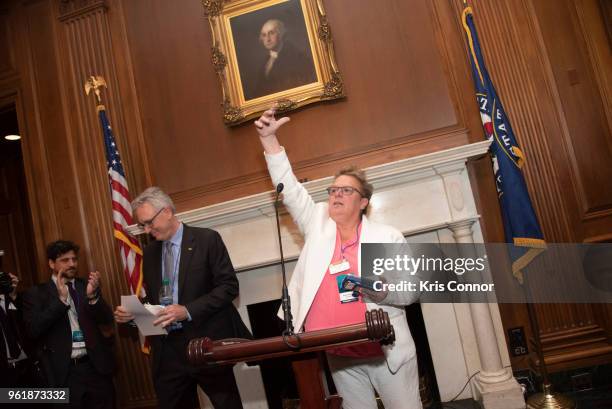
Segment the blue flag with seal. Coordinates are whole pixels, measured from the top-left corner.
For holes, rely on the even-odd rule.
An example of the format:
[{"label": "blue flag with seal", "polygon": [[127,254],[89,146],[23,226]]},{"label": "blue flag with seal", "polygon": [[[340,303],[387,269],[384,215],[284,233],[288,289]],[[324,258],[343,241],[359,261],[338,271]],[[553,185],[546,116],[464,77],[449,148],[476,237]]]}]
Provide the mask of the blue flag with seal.
[{"label": "blue flag with seal", "polygon": [[513,133],[511,125],[486,69],[473,19],[471,7],[466,7],[461,16],[468,43],[470,59],[477,100],[485,134],[490,143],[489,149],[492,157],[496,186],[502,214],[506,242],[511,244],[512,273],[523,284],[523,275],[521,270],[546,248],[541,229],[533,208],[521,169],[525,159]]}]

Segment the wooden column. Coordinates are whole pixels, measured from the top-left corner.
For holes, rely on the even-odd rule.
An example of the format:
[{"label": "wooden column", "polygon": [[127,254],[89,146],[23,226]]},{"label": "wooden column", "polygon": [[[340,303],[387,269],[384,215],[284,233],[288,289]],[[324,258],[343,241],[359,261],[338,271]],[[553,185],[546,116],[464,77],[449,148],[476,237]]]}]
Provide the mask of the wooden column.
[{"label": "wooden column", "polygon": [[[129,137],[137,139],[137,135],[129,135],[123,108],[124,104],[119,89],[118,69],[112,39],[108,4],[104,1],[78,1],[62,0],[57,3],[59,26],[58,37],[62,46],[59,50],[61,71],[60,82],[61,93],[66,105],[65,115],[68,126],[68,145],[69,157],[74,169],[76,192],[75,200],[78,204],[84,235],[83,249],[87,252],[88,268],[100,270],[104,278],[104,293],[113,305],[118,305],[121,294],[128,294],[129,290],[112,232],[112,215],[103,139],[93,97],[84,95],[83,84],[90,75],[99,75],[105,78],[109,88],[103,91],[103,103],[106,107],[129,182],[136,180],[135,173],[142,175],[142,170],[130,166],[139,160],[139,152],[132,149],[134,144],[129,142]],[[139,349],[137,339],[117,337],[117,359],[119,366],[116,381],[122,407],[139,407],[153,404],[155,396],[151,381],[148,359]]]}]

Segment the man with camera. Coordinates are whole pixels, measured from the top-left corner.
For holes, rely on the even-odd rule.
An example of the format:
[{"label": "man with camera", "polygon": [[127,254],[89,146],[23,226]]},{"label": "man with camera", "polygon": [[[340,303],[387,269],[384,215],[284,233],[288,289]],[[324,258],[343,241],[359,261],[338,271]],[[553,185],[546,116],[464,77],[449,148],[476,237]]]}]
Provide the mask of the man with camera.
[{"label": "man with camera", "polygon": [[35,343],[36,348],[49,387],[68,387],[70,391],[70,408],[114,408],[114,388],[112,380],[114,361],[112,350],[113,318],[112,311],[102,297],[100,290],[100,272],[90,272],[87,280],[78,277],[78,246],[70,241],[59,240],[49,244],[47,248],[48,264],[52,273],[51,280],[33,287],[26,292],[23,299],[24,317],[26,330]]},{"label": "man with camera", "polygon": [[[24,344],[21,332],[19,326],[20,318],[20,312],[17,306],[17,288],[19,280],[15,274],[0,271],[0,387],[18,387],[35,386],[30,384],[32,381],[31,376],[30,363],[24,349]],[[3,254],[0,249],[0,261]]]}]

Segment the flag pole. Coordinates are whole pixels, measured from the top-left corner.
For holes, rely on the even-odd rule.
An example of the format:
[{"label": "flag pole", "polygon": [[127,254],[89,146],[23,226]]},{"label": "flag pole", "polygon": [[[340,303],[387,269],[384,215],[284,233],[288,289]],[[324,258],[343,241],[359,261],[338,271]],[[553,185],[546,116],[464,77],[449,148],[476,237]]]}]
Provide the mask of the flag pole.
[{"label": "flag pole", "polygon": [[[133,223],[128,185],[117,144],[107,117],[105,107],[102,103],[101,96],[101,88],[107,87],[105,79],[100,76],[91,76],[84,82],[84,90],[87,96],[93,91],[97,100],[96,109],[99,118],[104,141],[112,207],[113,236],[117,240],[119,252],[130,292],[140,298],[144,297],[142,263],[143,251],[137,239],[129,234],[127,230],[128,226]],[[145,353],[149,353],[149,347],[144,336],[139,332],[141,350]]]},{"label": "flag pole", "polygon": [[534,307],[533,300],[529,283],[529,274],[524,274],[524,286],[526,294],[527,307],[528,315],[532,330],[536,352],[538,359],[538,367],[540,375],[542,378],[542,392],[536,393],[530,396],[527,400],[527,409],[572,409],[576,408],[576,403],[572,398],[560,393],[554,394],[552,385],[550,381],[541,341],[539,324],[536,311]]}]

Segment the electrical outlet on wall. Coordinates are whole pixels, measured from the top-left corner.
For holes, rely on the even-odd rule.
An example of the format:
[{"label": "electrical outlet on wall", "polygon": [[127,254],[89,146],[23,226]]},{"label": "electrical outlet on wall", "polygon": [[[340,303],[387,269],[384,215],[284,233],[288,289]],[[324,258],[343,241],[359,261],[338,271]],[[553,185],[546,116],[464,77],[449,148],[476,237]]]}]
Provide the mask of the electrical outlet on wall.
[{"label": "electrical outlet on wall", "polygon": [[527,342],[524,330],[524,327],[517,327],[508,329],[509,344],[509,348],[511,353],[514,357],[525,355],[527,355],[529,351],[528,350]]}]

